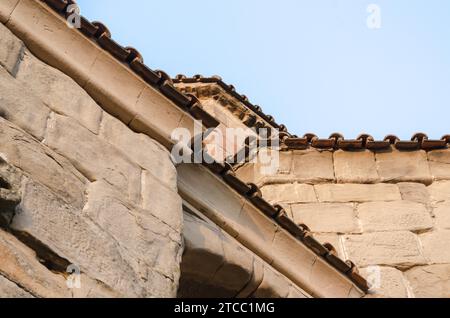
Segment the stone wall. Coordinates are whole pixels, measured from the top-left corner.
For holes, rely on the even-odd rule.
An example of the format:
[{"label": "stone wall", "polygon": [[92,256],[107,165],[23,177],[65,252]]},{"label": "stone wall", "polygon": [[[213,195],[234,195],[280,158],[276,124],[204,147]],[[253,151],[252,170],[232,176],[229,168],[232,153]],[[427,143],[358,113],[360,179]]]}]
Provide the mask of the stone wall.
[{"label": "stone wall", "polygon": [[368,151],[349,152],[339,151],[322,151],[311,149],[303,151],[288,151],[280,153],[280,166],[276,175],[263,176],[257,164],[248,164],[238,169],[238,175],[246,181],[254,182],[261,186],[264,197],[273,203],[280,203],[297,223],[307,225],[319,240],[334,245],[342,257],[354,261],[369,280],[375,282],[381,276],[381,284],[373,288],[371,297],[450,297],[450,210],[450,150],[400,152],[396,150],[375,153]]},{"label": "stone wall", "polygon": [[[86,92],[70,78],[34,57],[21,41],[0,23],[0,260],[0,296],[53,297],[176,297],[179,279],[182,248],[182,203],[177,191],[176,170],[166,149],[146,135],[135,133],[120,121],[102,110]],[[68,289],[66,282],[69,265],[77,265],[81,270],[81,289]]]}]

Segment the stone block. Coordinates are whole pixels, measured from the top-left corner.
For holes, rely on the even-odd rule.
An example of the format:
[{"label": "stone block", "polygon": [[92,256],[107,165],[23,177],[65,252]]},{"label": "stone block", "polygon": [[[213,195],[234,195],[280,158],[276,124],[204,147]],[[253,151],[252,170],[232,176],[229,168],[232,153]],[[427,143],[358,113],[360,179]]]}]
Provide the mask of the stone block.
[{"label": "stone block", "polygon": [[19,67],[23,54],[25,47],[22,41],[15,36],[7,27],[0,23],[0,65],[5,69],[13,76],[15,76]]},{"label": "stone block", "polygon": [[28,51],[26,51],[23,61],[17,74],[17,79],[20,81],[21,85],[26,91],[31,92],[44,102],[44,104],[57,113],[73,118],[86,128],[96,134],[98,133],[102,114],[102,110],[88,94],[72,79],[58,70],[40,61],[36,58]]},{"label": "stone block", "polygon": [[14,78],[2,68],[0,68],[0,116],[16,124],[36,138],[40,140],[43,140],[47,122],[50,112],[49,108],[45,106],[43,102],[33,94],[31,92],[24,90],[24,87]]},{"label": "stone block", "polygon": [[430,202],[430,196],[427,188],[424,184],[418,183],[399,183],[398,185],[401,193],[402,199],[406,201],[410,201],[425,204],[429,204]]},{"label": "stone block", "polygon": [[[124,297],[143,297],[158,296],[146,290],[145,286],[146,276],[141,276],[149,271],[136,272],[133,263],[137,261],[127,255],[121,247],[126,242],[118,241],[110,234],[98,225],[82,215],[80,210],[75,209],[65,204],[45,188],[37,183],[29,182],[24,187],[22,201],[11,224],[11,229],[27,238],[30,246],[40,252],[39,257],[49,262],[52,266],[65,271],[67,265],[74,264],[80,268],[82,272],[92,278],[101,282]],[[165,287],[160,285],[161,290]]]},{"label": "stone block", "polygon": [[302,184],[279,184],[267,185],[261,188],[262,193],[264,198],[268,201],[272,203],[306,203],[317,202],[316,194],[312,185]]},{"label": "stone block", "polygon": [[[179,266],[181,255],[181,228],[175,230],[155,217],[148,211],[140,209],[128,201],[116,190],[104,181],[100,181],[91,184],[87,190],[88,202],[82,214],[87,216],[105,232],[109,234],[115,241],[120,243],[121,255],[127,255],[126,259],[133,266],[134,270],[145,277],[145,273],[151,271],[157,271],[174,282],[175,286],[168,286],[175,290],[180,275]],[[165,210],[166,214],[175,213],[177,217],[182,218],[179,212],[181,204],[176,211]]]},{"label": "stone block", "polygon": [[179,231],[182,227],[182,200],[178,193],[161,182],[148,172],[144,170],[142,177],[142,207],[150,212],[157,218],[177,231]]},{"label": "stone block", "polygon": [[17,4],[20,0],[2,0],[0,4],[0,21],[1,23],[5,23],[9,20],[10,16]]},{"label": "stone block", "polygon": [[163,147],[155,141],[146,135],[133,132],[133,131],[120,121],[104,112],[100,134],[102,138],[122,151],[134,162],[138,164],[173,190],[176,191],[177,187],[177,176],[176,169],[171,159],[170,153]]},{"label": "stone block", "polygon": [[439,229],[450,229],[450,202],[442,202],[444,203],[440,203],[434,208],[433,213],[435,217],[435,226]]},{"label": "stone block", "polygon": [[141,200],[141,170],[137,165],[133,163],[120,151],[79,124],[73,119],[55,114],[49,121],[48,129],[45,144],[71,161],[73,165],[91,181],[104,179],[121,191],[128,194],[131,201],[138,202]]},{"label": "stone block", "polygon": [[379,182],[380,179],[377,172],[375,161],[375,156],[373,152],[367,150],[363,151],[353,152],[339,150],[334,153],[334,166],[336,178],[338,183],[357,183],[370,184]]},{"label": "stone block", "polygon": [[293,159],[293,173],[297,181],[304,183],[319,183],[330,182],[334,180],[333,153],[329,151],[318,151],[314,149],[311,150],[294,152]]},{"label": "stone block", "polygon": [[405,275],[413,291],[415,297],[420,298],[450,298],[450,264],[444,264],[442,265],[435,265],[416,267],[406,272]]},{"label": "stone block", "polygon": [[446,200],[450,201],[450,181],[439,181],[434,183],[428,187],[429,192],[431,196],[432,201],[437,202],[442,201],[446,201]]},{"label": "stone block", "polygon": [[398,268],[408,268],[417,265],[422,265],[426,263],[426,259],[421,253],[418,240],[414,233],[402,231],[395,232],[383,232],[371,233],[360,235],[348,235],[343,237],[344,246],[349,258],[359,266],[364,267],[374,265],[383,265],[392,266]]},{"label": "stone block", "polygon": [[327,233],[359,233],[361,232],[356,215],[353,204],[300,204],[291,206],[294,220],[298,224],[305,224],[310,228],[312,232]]},{"label": "stone block", "polygon": [[361,221],[364,232],[391,231],[401,231],[406,230],[413,231],[426,230],[433,227],[433,222],[430,214],[423,204],[405,201],[397,201],[395,202],[373,202],[361,204],[358,207],[358,216]]},{"label": "stone block", "polygon": [[428,152],[428,158],[432,175],[434,180],[450,180],[450,149],[443,149],[441,150],[436,150]]},{"label": "stone block", "polygon": [[401,200],[400,192],[397,185],[389,184],[360,185],[356,184],[341,184],[337,185],[333,184],[325,184],[323,185],[315,185],[315,189],[319,200],[319,202],[359,202],[382,201],[392,201]]},{"label": "stone block", "polygon": [[442,149],[440,150],[436,150],[428,152],[428,157],[429,161],[441,163],[446,164],[450,164],[450,149]]},{"label": "stone block", "polygon": [[42,145],[29,135],[11,123],[1,118],[0,119],[0,156],[7,162],[23,171],[33,179],[41,183],[50,189],[68,204],[81,209],[84,205],[84,196],[85,186],[88,180],[79,173],[72,165],[69,161],[48,148]]},{"label": "stone block", "polygon": [[417,182],[427,184],[425,185],[431,184],[432,180],[427,158],[426,152],[422,150],[409,152],[393,150],[388,152],[381,152],[376,154],[376,159],[378,171],[382,182]]},{"label": "stone block", "polygon": [[450,238],[450,230],[439,230],[420,235],[419,237],[423,247],[424,255],[430,263],[437,264],[450,263],[450,250],[449,246]]},{"label": "stone block", "polygon": [[408,291],[406,285],[407,283],[404,277],[402,272],[392,267],[373,266],[371,267],[359,269],[361,274],[371,285],[370,294],[369,298],[408,298]]}]

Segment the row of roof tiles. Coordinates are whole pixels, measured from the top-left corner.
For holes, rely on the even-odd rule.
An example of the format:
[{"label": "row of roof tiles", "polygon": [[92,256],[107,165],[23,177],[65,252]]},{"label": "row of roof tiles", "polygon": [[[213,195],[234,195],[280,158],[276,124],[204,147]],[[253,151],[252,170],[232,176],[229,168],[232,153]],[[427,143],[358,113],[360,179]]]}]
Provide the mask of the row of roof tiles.
[{"label": "row of roof tiles", "polygon": [[[369,289],[367,282],[359,273],[355,265],[349,261],[345,262],[338,257],[335,248],[330,244],[323,245],[314,238],[306,225],[297,225],[289,218],[281,206],[273,206],[263,198],[260,190],[255,184],[247,184],[238,178],[230,165],[216,162],[212,164],[204,163],[209,170],[218,175],[231,187],[250,201],[263,213],[274,220],[292,235],[301,241],[318,255],[326,260],[331,265],[346,276],[365,292]],[[147,83],[158,90],[185,111],[191,113],[193,117],[202,120],[207,128],[219,126],[217,120],[204,111],[198,99],[194,96],[181,93],[174,87],[173,82],[165,72],[151,69],[143,63],[143,58],[136,49],[129,47],[123,47],[112,39],[109,30],[101,22],[91,22],[81,16],[81,27],[80,31],[92,40],[96,41],[101,47],[112,55],[120,62],[126,64]],[[48,5],[58,13],[66,17],[68,17],[67,6],[74,4],[75,0],[40,0]],[[266,119],[273,123],[274,128],[280,128],[271,117],[264,115]],[[217,83],[224,83],[216,77]]]}]

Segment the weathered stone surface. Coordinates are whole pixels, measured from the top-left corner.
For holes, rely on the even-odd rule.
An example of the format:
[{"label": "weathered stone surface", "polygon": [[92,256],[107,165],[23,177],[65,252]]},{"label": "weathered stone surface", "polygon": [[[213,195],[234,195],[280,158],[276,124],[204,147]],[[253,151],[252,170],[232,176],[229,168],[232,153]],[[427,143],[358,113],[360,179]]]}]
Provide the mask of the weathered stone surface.
[{"label": "weathered stone surface", "polygon": [[427,204],[430,202],[430,196],[427,188],[424,184],[418,183],[400,183],[398,184],[401,194],[403,200]]},{"label": "weathered stone surface", "polygon": [[7,279],[1,275],[0,276],[0,298],[33,298],[33,296],[29,293],[24,290],[14,283]]},{"label": "weathered stone surface", "polygon": [[[145,278],[139,273],[134,271],[131,262],[135,261],[124,253],[121,247],[125,242],[119,241],[97,224],[82,216],[80,212],[65,204],[39,184],[30,182],[26,184],[23,194],[23,198],[11,225],[11,228],[27,238],[34,245],[37,250],[41,250],[40,258],[45,259],[56,267],[64,269],[70,264],[74,264],[80,267],[81,271],[90,277],[102,282],[122,296],[135,297],[157,296],[143,286]],[[162,287],[157,281],[154,286]]]},{"label": "weathered stone surface", "polygon": [[[154,275],[161,274],[168,279],[167,286],[157,286],[159,290],[153,290],[152,281],[147,278],[149,282],[145,289],[150,290],[152,294],[162,293],[167,296],[175,295],[180,274],[179,265],[181,257],[181,234],[159,220],[147,211],[142,210],[130,203],[119,193],[104,181],[92,183],[87,192],[89,200],[82,214],[87,216],[104,231],[110,235],[119,244],[120,254],[145,281],[151,271]],[[174,211],[166,210],[167,215]]]},{"label": "weathered stone surface", "polygon": [[20,0],[2,0],[0,4],[0,22],[2,23],[6,23],[10,17],[11,14],[17,4]]},{"label": "weathered stone surface", "polygon": [[423,204],[405,201],[398,201],[396,202],[373,202],[361,204],[358,207],[358,216],[362,223],[364,232],[385,231],[400,231],[405,230],[416,231],[429,229],[433,227],[433,222],[430,214]]},{"label": "weathered stone surface", "polygon": [[136,202],[140,202],[141,169],[133,163],[122,153],[114,147],[77,123],[74,119],[54,114],[49,122],[45,144],[71,161],[76,168],[80,171],[91,181],[99,180],[103,179],[114,185],[118,189],[128,194],[131,201]]},{"label": "weathered stone surface", "polygon": [[180,231],[182,224],[182,201],[177,192],[163,184],[151,174],[144,170],[142,177],[142,204],[143,208],[149,211],[160,220],[174,229]]},{"label": "weathered stone surface", "polygon": [[419,267],[416,267],[406,272],[405,274],[408,281],[413,290],[414,296],[421,298],[450,298],[450,267],[449,263],[444,265],[435,265]]},{"label": "weathered stone surface", "polygon": [[293,161],[293,173],[296,179],[297,180],[303,183],[320,183],[333,181],[335,179],[333,163],[333,153],[329,151],[318,151],[314,149],[311,150],[294,152]]},{"label": "weathered stone surface", "polygon": [[450,202],[445,202],[437,205],[435,209],[434,208],[433,213],[435,216],[435,226],[440,229],[450,229]]},{"label": "weathered stone surface", "polygon": [[428,233],[426,233],[419,236],[424,252],[425,257],[432,263],[437,264],[450,263],[450,250],[449,246],[450,238],[450,230],[441,230]]},{"label": "weathered stone surface", "polygon": [[434,180],[450,180],[450,149],[445,149],[441,150],[429,151],[428,156],[430,167],[431,173]]},{"label": "weathered stone surface", "polygon": [[316,194],[312,185],[302,184],[280,184],[268,185],[261,188],[262,193],[264,198],[268,201],[272,203],[304,203],[317,202]]},{"label": "weathered stone surface", "polygon": [[16,124],[39,140],[43,139],[48,118],[50,111],[43,103],[43,102],[30,92],[24,92],[24,88],[20,85],[18,81],[11,76],[7,71],[0,67],[0,116]]},{"label": "weathered stone surface", "polygon": [[361,232],[356,215],[353,204],[300,204],[298,205],[292,205],[292,210],[294,221],[298,224],[305,224],[310,228],[312,232],[333,233],[359,233]]},{"label": "weathered stone surface", "polygon": [[449,200],[450,202],[450,181],[438,181],[429,186],[428,189],[430,193],[432,201],[442,201]]},{"label": "weathered stone surface", "polygon": [[360,269],[361,275],[371,284],[370,295],[369,297],[373,297],[394,298],[408,298],[408,291],[406,286],[406,282],[402,272],[394,268],[377,266],[373,266],[366,268]]},{"label": "weathered stone surface", "polygon": [[0,23],[0,65],[7,70],[10,74],[14,76],[17,72],[24,50],[24,46],[23,42],[13,35],[11,31],[7,27]]},{"label": "weathered stone surface", "polygon": [[7,162],[30,175],[33,179],[45,185],[67,203],[76,207],[81,208],[84,204],[84,195],[85,185],[88,181],[64,158],[42,145],[30,136],[11,123],[1,118],[0,119],[0,156]]},{"label": "weathered stone surface", "polygon": [[382,201],[392,201],[401,200],[400,192],[397,185],[389,184],[360,185],[356,184],[342,184],[338,185],[332,184],[325,184],[323,185],[316,185],[315,188],[318,198],[320,202],[359,202]]},{"label": "weathered stone surface", "polygon": [[163,147],[146,135],[134,133],[134,132],[117,119],[104,112],[100,135],[107,141],[125,153],[129,157],[131,161],[135,162],[148,171],[162,182],[171,188],[176,191],[177,187],[177,179],[176,168],[172,162],[170,153]]},{"label": "weathered stone surface", "polygon": [[334,166],[336,178],[338,183],[376,183],[380,179],[377,172],[374,153],[370,151],[351,152],[339,150],[334,153]]},{"label": "weathered stone surface", "polygon": [[38,260],[34,251],[25,245],[12,235],[0,229],[0,258],[2,261],[0,264],[0,275],[5,277],[9,280],[18,284],[29,293],[31,293],[33,296],[51,298],[67,298],[71,295],[70,291],[67,287],[65,278],[61,275],[54,274],[41,264]]},{"label": "weathered stone surface", "polygon": [[436,150],[428,152],[428,158],[430,161],[447,164],[450,164],[450,149],[443,149],[439,150]]},{"label": "weathered stone surface", "polygon": [[394,266],[398,268],[407,268],[416,265],[421,265],[426,263],[426,259],[421,254],[418,240],[415,234],[408,232],[399,231],[397,232],[381,232],[358,235],[352,235],[344,236],[344,242],[345,248],[350,259],[358,265],[362,267],[374,265],[383,265]]},{"label": "weathered stone surface", "polygon": [[429,163],[431,172],[434,181],[435,180],[450,180],[450,164],[443,163],[439,162],[430,161]]},{"label": "weathered stone surface", "polygon": [[381,152],[376,154],[376,159],[378,171],[381,178],[382,182],[418,182],[426,184],[431,184],[432,180],[427,158],[426,152],[422,150],[409,152],[393,150],[388,152]]},{"label": "weathered stone surface", "polygon": [[21,86],[28,92],[32,92],[44,102],[44,104],[57,113],[68,116],[76,120],[86,128],[95,133],[98,133],[102,114],[102,110],[86,92],[73,80],[58,70],[51,67],[43,63],[36,58],[28,51],[26,51],[17,76]]}]

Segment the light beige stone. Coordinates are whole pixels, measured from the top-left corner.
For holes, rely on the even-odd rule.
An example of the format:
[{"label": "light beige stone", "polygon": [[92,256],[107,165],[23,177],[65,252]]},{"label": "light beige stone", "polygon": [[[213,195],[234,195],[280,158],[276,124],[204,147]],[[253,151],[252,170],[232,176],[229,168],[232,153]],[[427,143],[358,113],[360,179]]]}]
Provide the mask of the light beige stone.
[{"label": "light beige stone", "polygon": [[20,0],[2,0],[0,4],[0,22],[2,23],[6,23],[9,19],[12,12]]},{"label": "light beige stone", "polygon": [[408,292],[406,285],[406,281],[404,277],[402,272],[394,268],[388,267],[376,266],[365,268],[360,269],[360,274],[368,281],[371,286],[370,293],[370,297],[397,298],[405,298],[409,297]]},{"label": "light beige stone", "polygon": [[430,233],[426,233],[419,236],[421,242],[423,247],[425,257],[432,263],[435,264],[450,263],[450,250],[449,246],[450,238],[450,230],[439,230]]},{"label": "light beige stone", "polygon": [[449,263],[444,265],[435,265],[419,267],[416,267],[406,272],[405,274],[408,281],[413,290],[414,296],[420,298],[450,298],[450,267]]},{"label": "light beige stone", "polygon": [[450,180],[450,149],[443,149],[441,150],[436,150],[428,152],[428,156],[431,172],[434,180]]},{"label": "light beige stone", "polygon": [[58,70],[51,67],[43,63],[36,58],[28,51],[26,51],[23,61],[17,74],[17,78],[21,83],[20,85],[28,92],[32,92],[44,102],[44,104],[57,113],[68,116],[76,120],[87,129],[97,134],[99,129],[102,114],[102,110],[86,92],[73,80]]},{"label": "light beige stone", "polygon": [[42,145],[25,132],[21,130],[16,126],[0,117],[0,155],[4,160],[28,174],[35,180],[45,185],[61,198],[65,202],[75,207],[81,208],[84,204],[84,194],[85,186],[88,181],[74,168],[70,162],[53,151]]},{"label": "light beige stone", "polygon": [[364,232],[389,231],[399,231],[406,230],[413,231],[426,230],[433,227],[433,222],[430,214],[424,205],[418,203],[403,201],[398,201],[394,202],[373,202],[361,204],[358,207],[358,216],[361,221]]},{"label": "light beige stone", "polygon": [[326,184],[322,185],[315,185],[315,189],[320,202],[359,202],[382,201],[392,201],[401,200],[401,196],[397,185],[389,184],[360,185],[356,184],[341,184],[337,185],[333,184]]},{"label": "light beige stone", "polygon": [[383,265],[394,266],[398,268],[408,268],[415,265],[422,265],[426,263],[426,259],[422,255],[416,235],[410,232],[399,231],[395,232],[383,232],[371,233],[360,235],[350,235],[344,236],[344,245],[348,257],[358,265],[362,267],[374,265]]},{"label": "light beige stone", "polygon": [[33,296],[17,285],[1,275],[0,276],[0,298],[4,299],[7,298],[33,298]]},{"label": "light beige stone", "polygon": [[44,143],[71,161],[73,165],[87,177],[90,181],[94,181],[103,179],[114,185],[118,189],[128,194],[131,201],[136,202],[140,201],[141,168],[129,161],[127,157],[118,150],[85,128],[78,124],[75,120],[59,115],[54,115],[50,120],[47,135]]},{"label": "light beige stone", "polygon": [[363,151],[353,152],[339,150],[334,153],[334,166],[336,178],[338,183],[377,183],[380,179],[377,172],[375,161],[375,156],[373,152],[367,150]]},{"label": "light beige stone", "polygon": [[361,232],[356,215],[353,204],[300,204],[291,206],[294,220],[298,224],[305,224],[310,228],[312,232],[333,233],[359,233]]},{"label": "light beige stone", "polygon": [[299,299],[310,298],[310,296],[305,292],[293,285],[291,285],[289,291],[287,298],[295,299]]},{"label": "light beige stone", "polygon": [[7,71],[0,67],[0,116],[16,124],[39,140],[43,139],[47,122],[50,112],[50,111],[43,103],[43,102],[30,92],[26,92],[16,79],[13,78]]},{"label": "light beige stone", "polygon": [[435,180],[450,180],[450,164],[443,163],[431,161],[429,162],[431,173],[434,181]]},{"label": "light beige stone", "polygon": [[313,149],[311,150],[294,152],[293,162],[293,173],[297,181],[304,183],[320,183],[333,181],[335,179],[333,163],[333,153],[329,151],[318,151]]},{"label": "light beige stone", "polygon": [[268,201],[272,203],[302,203],[317,202],[316,194],[312,185],[302,184],[281,184],[267,185],[261,188],[262,193],[264,198]]},{"label": "light beige stone", "polygon": [[177,178],[176,171],[169,152],[159,144],[146,135],[135,133],[120,121],[104,112],[100,136],[125,153],[129,157],[131,161],[135,162],[159,179],[159,181],[164,183],[171,188],[176,191],[177,187]]},{"label": "light beige stone", "polygon": [[[180,274],[179,265],[181,254],[181,230],[176,231],[156,218],[148,211],[140,209],[129,202],[118,192],[104,181],[100,181],[90,185],[87,192],[89,200],[82,214],[88,217],[119,244],[119,248],[123,256],[134,269],[138,273],[145,279],[149,272],[155,271],[170,279],[167,282],[170,286],[159,286],[159,292],[165,292],[165,295],[175,295]],[[173,213],[181,219],[179,212],[181,205],[175,211],[165,210],[167,214]],[[150,279],[146,290],[153,290]],[[154,201],[155,206],[159,205]],[[175,282],[170,285],[170,281]]]},{"label": "light beige stone", "polygon": [[437,205],[433,212],[436,221],[435,226],[440,229],[450,229],[450,202],[445,202]]},{"label": "light beige stone", "polygon": [[4,68],[13,76],[15,76],[19,67],[24,50],[24,46],[23,42],[13,35],[7,27],[0,23],[0,65]]},{"label": "light beige stone", "polygon": [[424,184],[418,183],[400,183],[398,184],[401,194],[403,200],[421,203],[425,204],[429,204],[430,202],[430,196],[427,188]]},{"label": "light beige stone", "polygon": [[450,181],[439,181],[434,183],[428,187],[429,193],[430,191],[431,199],[434,201],[442,201],[449,200],[450,202]]},{"label": "light beige stone", "polygon": [[[70,264],[74,264],[80,268],[82,272],[94,279],[102,282],[121,295],[128,297],[137,297],[156,296],[144,288],[144,279],[141,273],[134,271],[131,263],[135,261],[122,251],[121,244],[125,243],[118,241],[98,225],[82,216],[80,212],[65,204],[39,184],[28,182],[23,191],[23,198],[11,225],[12,229],[26,236],[32,244],[36,246],[38,250],[41,245],[52,251],[51,255],[40,255],[42,259],[49,258],[60,267],[65,267]],[[159,285],[163,291],[164,285]]]},{"label": "light beige stone", "polygon": [[436,150],[428,152],[428,158],[430,161],[442,163],[446,164],[450,164],[450,149],[439,149],[441,150]]},{"label": "light beige stone", "polygon": [[177,192],[163,184],[151,174],[149,172],[145,171],[142,176],[142,207],[152,213],[157,218],[176,230],[180,230],[182,226],[182,201]]},{"label": "light beige stone", "polygon": [[382,182],[418,182],[426,184],[431,184],[432,180],[427,158],[426,152],[422,150],[409,152],[403,151],[392,150],[388,152],[381,152],[376,154],[376,159],[378,171]]}]

